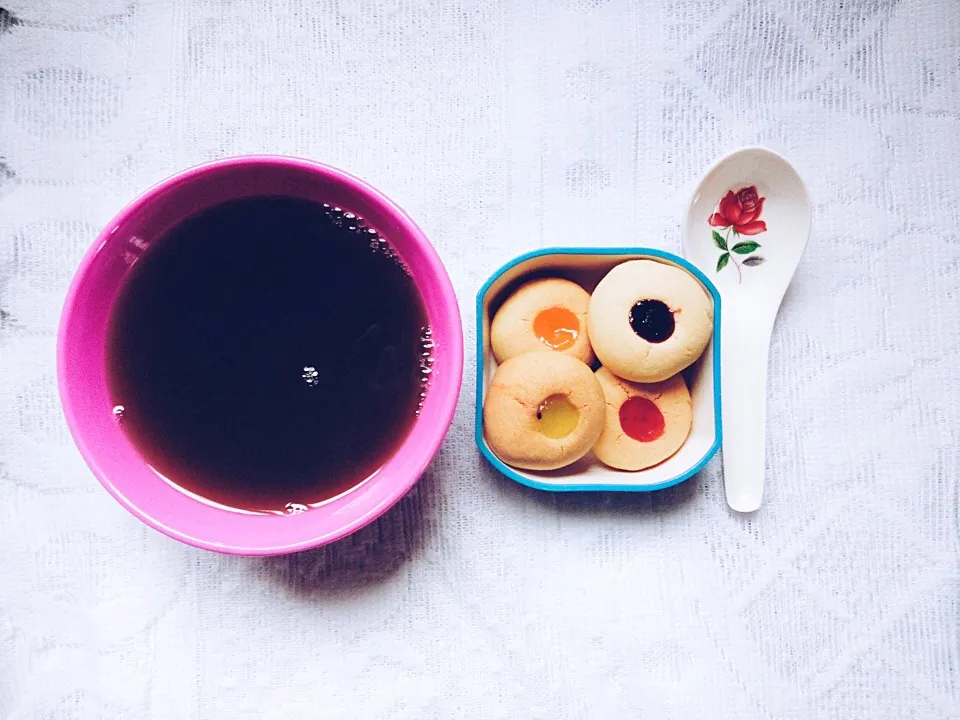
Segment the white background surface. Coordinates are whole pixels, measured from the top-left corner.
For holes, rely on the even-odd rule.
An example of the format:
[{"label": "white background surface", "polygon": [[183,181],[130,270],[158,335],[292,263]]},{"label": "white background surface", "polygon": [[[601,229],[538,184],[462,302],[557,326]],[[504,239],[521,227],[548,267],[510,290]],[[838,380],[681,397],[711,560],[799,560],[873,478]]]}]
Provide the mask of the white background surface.
[{"label": "white background surface", "polygon": [[[960,539],[958,535],[958,400],[960,240],[960,5],[954,0],[700,0],[523,0],[397,1],[4,0],[0,23],[0,713],[2,720],[137,718],[518,718],[929,719],[960,719]],[[54,332],[71,271],[101,225],[138,192],[183,166],[231,153],[295,153],[339,165],[368,179],[407,208],[437,245],[461,298],[467,345],[466,391],[446,446],[414,494],[374,526],[326,550],[268,561],[223,557],[187,548],[142,527],[101,490],[72,447],[59,413],[54,377]],[[546,245],[641,244],[678,250],[680,214],[697,175],[718,154],[745,143],[764,143],[790,156],[809,183],[815,206],[814,235],[774,334],[771,365],[767,504],[755,518],[734,517],[724,508],[717,460],[695,480],[657,496],[553,496],[516,487],[484,466],[472,442],[473,293],[492,270],[523,250]]]}]

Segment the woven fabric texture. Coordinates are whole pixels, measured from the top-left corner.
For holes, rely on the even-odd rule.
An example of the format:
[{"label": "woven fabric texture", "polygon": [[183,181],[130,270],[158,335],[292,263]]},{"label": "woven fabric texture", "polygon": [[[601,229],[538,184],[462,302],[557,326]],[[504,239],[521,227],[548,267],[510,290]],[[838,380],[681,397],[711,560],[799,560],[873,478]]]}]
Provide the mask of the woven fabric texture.
[{"label": "woven fabric texture", "polygon": [[[0,452],[0,716],[3,720],[206,719],[476,719],[957,720],[960,716],[960,557],[958,476],[960,437],[960,2],[944,0],[0,0]],[[374,525],[326,549],[267,561],[222,556],[185,547],[140,525],[100,488],[70,441],[57,400],[54,356],[56,323],[71,274],[100,227],[133,196],[179,168],[247,151],[295,154],[334,164],[369,180],[410,212],[439,250],[460,297],[467,347],[464,394],[443,450],[414,492]],[[718,459],[694,480],[655,495],[556,496],[519,487],[487,467],[473,444],[474,293],[492,271],[517,254],[541,246],[644,245],[678,251],[681,215],[699,175],[713,158],[744,144],[763,144],[789,156],[811,187],[814,233],[774,333],[770,364],[767,504],[752,518],[726,510]]]}]

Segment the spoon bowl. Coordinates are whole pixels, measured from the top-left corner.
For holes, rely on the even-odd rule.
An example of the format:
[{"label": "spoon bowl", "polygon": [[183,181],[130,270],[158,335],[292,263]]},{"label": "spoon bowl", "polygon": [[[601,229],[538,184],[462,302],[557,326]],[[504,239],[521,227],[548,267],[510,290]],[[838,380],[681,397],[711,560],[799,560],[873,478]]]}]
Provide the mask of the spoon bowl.
[{"label": "spoon bowl", "polygon": [[761,147],[747,147],[723,156],[704,174],[690,202],[683,227],[683,247],[685,256],[714,282],[722,298],[721,325],[721,401],[724,432],[723,449],[724,485],[729,506],[738,512],[753,512],[762,504],[765,467],[765,431],[767,363],[772,332],[777,313],[805,249],[811,229],[812,209],[808,191],[794,167],[779,154]]}]

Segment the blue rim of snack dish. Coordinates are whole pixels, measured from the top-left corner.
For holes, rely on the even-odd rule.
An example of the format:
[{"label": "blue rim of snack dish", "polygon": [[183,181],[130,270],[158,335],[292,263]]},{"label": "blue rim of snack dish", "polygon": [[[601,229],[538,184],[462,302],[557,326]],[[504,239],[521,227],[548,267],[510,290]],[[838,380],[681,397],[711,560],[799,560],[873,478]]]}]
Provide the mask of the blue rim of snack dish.
[{"label": "blue rim of snack dish", "polygon": [[[557,247],[539,249],[520,255],[502,266],[490,276],[478,292],[476,298],[477,342],[475,405],[475,441],[481,452],[492,465],[503,474],[516,482],[535,489],[556,492],[650,492],[674,486],[688,479],[703,469],[719,450],[722,442],[720,363],[720,339],[721,299],[718,291],[710,279],[687,260],[672,253],[652,248],[614,248]],[[492,285],[506,272],[518,264],[546,255],[619,255],[657,257],[676,264],[695,276],[710,293],[714,304],[713,357],[715,436],[714,442],[701,459],[687,470],[663,482],[649,485],[607,484],[565,484],[561,485],[533,480],[520,474],[497,457],[487,445],[483,436],[483,373],[484,361],[483,300]]]}]

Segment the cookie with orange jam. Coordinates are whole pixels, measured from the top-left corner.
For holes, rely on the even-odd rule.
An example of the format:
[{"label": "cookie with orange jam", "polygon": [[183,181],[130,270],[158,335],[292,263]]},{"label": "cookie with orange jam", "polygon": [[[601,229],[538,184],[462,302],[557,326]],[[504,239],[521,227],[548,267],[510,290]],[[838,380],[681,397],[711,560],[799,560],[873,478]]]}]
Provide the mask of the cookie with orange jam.
[{"label": "cookie with orange jam", "polygon": [[503,363],[496,372],[488,388],[483,408],[483,428],[488,445],[501,460],[514,467],[535,470],[553,470],[569,465],[587,454],[602,432],[604,420],[604,396],[599,382],[589,367],[574,357],[556,352],[541,351],[516,356]]},{"label": "cookie with orange jam", "polygon": [[491,347],[498,364],[525,353],[541,350],[551,350],[572,356],[589,365],[595,360],[587,332],[587,315],[591,296],[576,283],[560,278],[542,278],[525,283],[506,299],[493,318],[490,334]]},{"label": "cookie with orange jam", "polygon": [[660,382],[644,384],[628,381],[616,376],[604,367],[594,373],[604,393],[606,413],[603,431],[593,449],[595,456],[606,465],[617,469],[635,471],[654,466],[674,455],[686,441],[692,426],[692,411],[691,398],[683,377],[678,374]]}]

